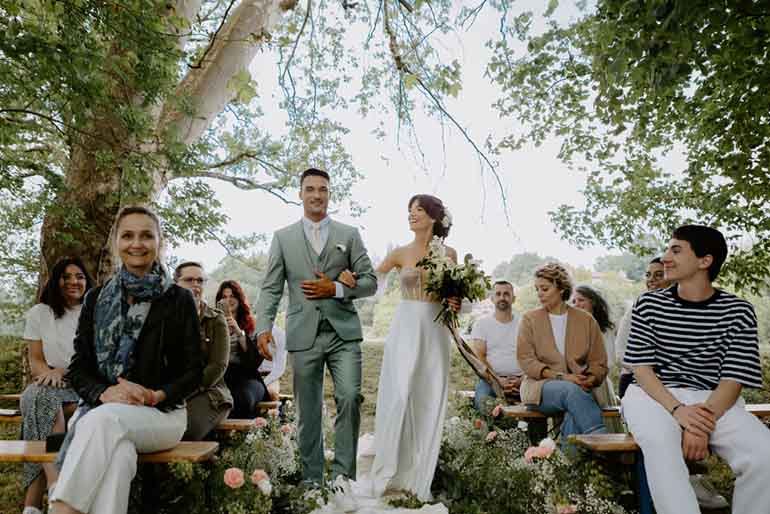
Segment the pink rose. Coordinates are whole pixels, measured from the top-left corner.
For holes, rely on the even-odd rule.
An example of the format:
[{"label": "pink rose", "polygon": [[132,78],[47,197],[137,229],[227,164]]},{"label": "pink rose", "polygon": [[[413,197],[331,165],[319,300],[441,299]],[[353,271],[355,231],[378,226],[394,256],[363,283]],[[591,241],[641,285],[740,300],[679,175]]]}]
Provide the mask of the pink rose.
[{"label": "pink rose", "polygon": [[474,426],[474,428],[479,429],[483,428],[484,424],[482,420],[480,419],[475,419],[473,424]]},{"label": "pink rose", "polygon": [[267,413],[270,417],[274,419],[278,417],[279,416],[279,412],[278,409],[269,409]]},{"label": "pink rose", "polygon": [[545,458],[549,457],[555,451],[556,447],[556,443],[550,438],[546,438],[541,441],[538,447],[540,450],[541,458]]},{"label": "pink rose", "polygon": [[261,428],[265,427],[269,424],[268,423],[266,419],[262,417],[259,417],[255,418],[254,423],[257,428]]},{"label": "pink rose", "polygon": [[538,447],[529,447],[525,452],[524,457],[526,461],[530,463],[536,458],[541,459],[549,457],[553,453],[553,449],[550,448],[537,446]]},{"label": "pink rose", "polygon": [[498,433],[495,431],[491,431],[487,434],[486,438],[486,442],[492,442],[497,437]]},{"label": "pink rose", "polygon": [[239,488],[243,486],[245,481],[243,471],[238,468],[228,468],[224,474],[224,483],[229,487],[233,489]]},{"label": "pink rose", "polygon": [[557,505],[557,514],[575,514],[577,513],[577,509],[576,505],[568,504]]},{"label": "pink rose", "polygon": [[497,404],[492,411],[492,416],[496,418],[499,417],[502,412],[502,406],[501,404]]},{"label": "pink rose", "polygon": [[280,427],[281,432],[286,435],[291,434],[294,430],[294,429],[293,425],[289,424],[285,424]]},{"label": "pink rose", "polygon": [[265,480],[269,480],[268,474],[262,469],[255,469],[251,476],[251,480],[252,484],[257,485],[261,481]]},{"label": "pink rose", "polygon": [[526,461],[526,462],[531,463],[535,457],[535,452],[537,451],[537,447],[529,447],[525,452],[524,457]]}]

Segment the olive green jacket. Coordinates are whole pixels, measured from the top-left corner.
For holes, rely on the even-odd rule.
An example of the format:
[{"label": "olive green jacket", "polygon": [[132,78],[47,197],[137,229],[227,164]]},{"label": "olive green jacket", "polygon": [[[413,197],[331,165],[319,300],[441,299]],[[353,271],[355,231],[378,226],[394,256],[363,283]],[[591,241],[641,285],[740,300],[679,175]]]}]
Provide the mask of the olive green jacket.
[{"label": "olive green jacket", "polygon": [[204,369],[202,382],[195,394],[206,391],[213,408],[218,410],[224,403],[232,407],[233,401],[231,394],[224,381],[224,376],[229,362],[230,346],[228,327],[222,312],[209,306],[204,302],[200,320],[201,348],[202,352]]}]

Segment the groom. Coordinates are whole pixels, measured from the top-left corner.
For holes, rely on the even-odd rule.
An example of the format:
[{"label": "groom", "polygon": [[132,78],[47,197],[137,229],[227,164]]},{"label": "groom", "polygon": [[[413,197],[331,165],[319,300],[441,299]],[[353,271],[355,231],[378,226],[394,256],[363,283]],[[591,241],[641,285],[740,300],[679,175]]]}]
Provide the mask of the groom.
[{"label": "groom", "polygon": [[[358,435],[360,422],[361,354],[362,328],[352,300],[373,295],[377,289],[376,276],[357,229],[332,220],[327,215],[330,176],[324,171],[310,167],[301,174],[299,196],[303,203],[304,216],[300,221],[275,232],[271,246],[267,268],[256,310],[259,351],[266,358],[271,359],[269,345],[272,340],[271,330],[286,281],[288,285],[289,299],[286,323],[286,339],[293,370],[293,387],[298,409],[298,436],[303,476],[305,482],[319,484],[323,481],[324,455],[321,429],[322,415],[324,366],[328,366],[333,381],[337,414],[335,420],[335,457],[331,470],[336,486],[342,489],[348,503],[346,511],[355,510],[348,479],[355,479]],[[351,289],[335,279],[346,269],[355,273],[356,285]]]}]

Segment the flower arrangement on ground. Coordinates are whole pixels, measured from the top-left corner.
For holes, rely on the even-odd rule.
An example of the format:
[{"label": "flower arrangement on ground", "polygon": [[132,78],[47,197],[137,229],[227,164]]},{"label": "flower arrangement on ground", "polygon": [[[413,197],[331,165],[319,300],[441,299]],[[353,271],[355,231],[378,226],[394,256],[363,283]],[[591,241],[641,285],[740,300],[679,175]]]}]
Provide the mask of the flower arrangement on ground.
[{"label": "flower arrangement on ground", "polygon": [[442,307],[440,313],[436,316],[436,321],[441,320],[450,328],[455,328],[459,326],[459,321],[457,313],[451,309],[448,302],[448,298],[458,298],[462,300],[476,301],[483,300],[491,287],[491,279],[480,269],[480,261],[473,259],[472,255],[467,254],[462,263],[455,263],[448,257],[446,247],[442,239],[435,235],[429,244],[427,255],[416,264],[428,271],[425,286],[426,292],[440,299]]},{"label": "flower arrangement on ground", "polygon": [[615,500],[618,492],[623,486],[609,486],[611,480],[598,463],[582,457],[570,460],[558,450],[554,441],[547,438],[534,447],[530,445],[527,431],[516,427],[505,426],[499,415],[501,409],[492,408],[489,416],[480,416],[470,411],[464,416],[450,418],[446,424],[434,489],[453,513],[488,512],[567,514],[622,514],[626,512]]}]

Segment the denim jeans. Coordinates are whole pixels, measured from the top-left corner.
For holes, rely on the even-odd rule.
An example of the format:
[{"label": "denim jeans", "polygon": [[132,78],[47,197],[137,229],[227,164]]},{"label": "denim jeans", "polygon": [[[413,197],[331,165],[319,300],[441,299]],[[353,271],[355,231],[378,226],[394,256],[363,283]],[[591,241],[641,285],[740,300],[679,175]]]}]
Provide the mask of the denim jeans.
[{"label": "denim jeans", "polygon": [[485,398],[489,397],[496,398],[496,393],[488,382],[480,378],[475,387],[474,406],[477,411],[481,412],[481,406],[483,405]]},{"label": "denim jeans", "polygon": [[553,415],[564,412],[564,420],[561,427],[561,443],[563,452],[572,448],[568,443],[569,436],[575,434],[607,433],[602,417],[602,412],[592,395],[573,383],[565,380],[548,380],[543,384],[541,402],[535,409],[547,415]]}]

